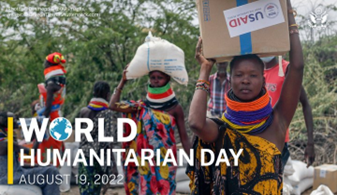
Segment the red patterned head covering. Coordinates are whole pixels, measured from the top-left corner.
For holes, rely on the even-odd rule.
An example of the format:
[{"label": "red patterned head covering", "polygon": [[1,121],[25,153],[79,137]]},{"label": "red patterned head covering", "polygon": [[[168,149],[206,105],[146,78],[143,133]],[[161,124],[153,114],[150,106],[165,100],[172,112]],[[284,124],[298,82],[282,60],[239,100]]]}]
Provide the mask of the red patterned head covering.
[{"label": "red patterned head covering", "polygon": [[50,53],[47,57],[46,55],[46,60],[51,63],[54,64],[66,63],[66,61],[61,53],[55,52],[51,54]]}]

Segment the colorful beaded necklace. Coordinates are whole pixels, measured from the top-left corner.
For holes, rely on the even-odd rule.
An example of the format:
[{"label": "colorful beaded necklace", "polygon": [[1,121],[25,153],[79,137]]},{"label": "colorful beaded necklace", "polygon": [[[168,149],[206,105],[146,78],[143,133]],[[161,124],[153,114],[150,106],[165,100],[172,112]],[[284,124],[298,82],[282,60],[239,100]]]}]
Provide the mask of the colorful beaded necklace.
[{"label": "colorful beaded necklace", "polygon": [[229,90],[225,98],[227,103],[227,107],[225,112],[222,117],[222,120],[226,122],[231,128],[243,133],[254,135],[258,134],[264,131],[268,127],[269,127],[273,120],[273,111],[269,95],[265,88],[263,88],[261,97],[251,102],[243,102],[238,99],[233,92],[232,89]]},{"label": "colorful beaded necklace", "polygon": [[166,85],[162,87],[158,87],[154,88],[149,85],[148,86],[148,90],[145,103],[148,106],[154,109],[157,109],[164,110],[171,107],[176,104],[178,104],[178,102],[175,96],[175,94],[171,88],[169,83],[166,84]]},{"label": "colorful beaded necklace", "polygon": [[105,99],[101,98],[92,98],[90,101],[88,106],[87,107],[92,110],[96,111],[100,111],[104,110],[108,108],[108,103]]}]

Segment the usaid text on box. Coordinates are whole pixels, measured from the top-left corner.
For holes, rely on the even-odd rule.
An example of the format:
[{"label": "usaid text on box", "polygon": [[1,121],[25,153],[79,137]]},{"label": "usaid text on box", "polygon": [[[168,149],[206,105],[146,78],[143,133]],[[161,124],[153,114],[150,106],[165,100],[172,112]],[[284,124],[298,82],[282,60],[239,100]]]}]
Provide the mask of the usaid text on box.
[{"label": "usaid text on box", "polygon": [[258,1],[224,11],[224,15],[226,20],[227,27],[231,38],[247,33],[282,23],[285,21],[282,10],[279,0],[266,0],[262,1]]}]

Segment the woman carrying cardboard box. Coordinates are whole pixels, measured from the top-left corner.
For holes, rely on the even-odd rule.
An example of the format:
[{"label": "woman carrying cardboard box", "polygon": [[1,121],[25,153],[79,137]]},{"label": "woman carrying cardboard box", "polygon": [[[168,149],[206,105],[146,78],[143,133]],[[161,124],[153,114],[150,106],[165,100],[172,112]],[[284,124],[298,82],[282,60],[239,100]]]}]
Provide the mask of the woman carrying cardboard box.
[{"label": "woman carrying cardboard box", "polygon": [[[290,53],[290,64],[279,101],[272,109],[269,97],[265,87],[265,82],[263,74],[264,64],[258,56],[253,54],[234,57],[230,64],[230,74],[231,88],[226,96],[227,108],[221,119],[206,119],[207,99],[209,92],[208,80],[214,61],[206,59],[201,53],[201,39],[199,39],[196,50],[196,58],[201,66],[199,78],[189,112],[189,125],[198,137],[194,143],[195,154],[196,158],[193,166],[187,167],[187,173],[191,180],[190,185],[192,194],[281,194],[283,184],[281,164],[281,152],[284,146],[285,134],[296,109],[300,92],[304,67],[302,50],[298,32],[298,27],[295,23],[294,16],[290,1],[288,0],[289,37],[291,46]],[[223,149],[234,149],[236,154],[241,149],[243,149],[236,167],[233,158],[229,156],[230,166],[223,162],[218,165],[214,163],[210,166],[202,166],[200,150],[204,148],[210,149],[215,152],[215,156],[223,154],[219,152]],[[204,158],[209,159],[210,155]]]}]

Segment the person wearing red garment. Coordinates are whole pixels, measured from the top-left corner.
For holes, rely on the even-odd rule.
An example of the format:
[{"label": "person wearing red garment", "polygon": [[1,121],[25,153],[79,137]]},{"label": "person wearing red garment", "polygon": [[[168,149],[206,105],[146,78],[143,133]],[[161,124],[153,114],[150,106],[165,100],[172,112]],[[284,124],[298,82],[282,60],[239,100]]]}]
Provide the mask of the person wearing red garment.
[{"label": "person wearing red garment", "polygon": [[[271,103],[273,107],[279,99],[281,92],[282,86],[285,80],[285,76],[279,75],[279,64],[278,59],[274,56],[269,57],[261,58],[265,65],[264,75],[266,83],[266,87],[270,97],[271,97]],[[303,113],[307,130],[308,141],[307,142],[304,156],[308,167],[314,163],[315,157],[313,135],[313,120],[311,108],[310,104],[303,86],[302,86],[299,100],[302,105]],[[289,136],[289,127],[286,133],[285,144],[284,148],[282,152],[282,164],[283,169],[288,160],[290,155],[288,148]],[[282,60],[282,71],[287,73],[288,66],[289,62],[285,60]]]},{"label": "person wearing red garment", "polygon": [[[63,65],[66,61],[61,53],[55,52],[48,55],[44,63],[44,72],[45,82],[38,85],[40,96],[39,95],[41,109],[37,111],[38,115],[38,119],[41,123],[41,119],[45,118],[49,118],[50,123],[55,119],[62,116],[60,111],[61,107],[64,103],[65,99],[66,81],[66,71]],[[65,148],[63,142],[55,140],[46,133],[44,139],[41,143],[35,142],[35,148],[41,149],[42,162],[45,162],[47,157],[46,156],[47,149],[56,149],[60,150],[61,155]],[[60,166],[59,162],[57,162],[57,166]],[[36,146],[38,143],[38,147]]]}]

